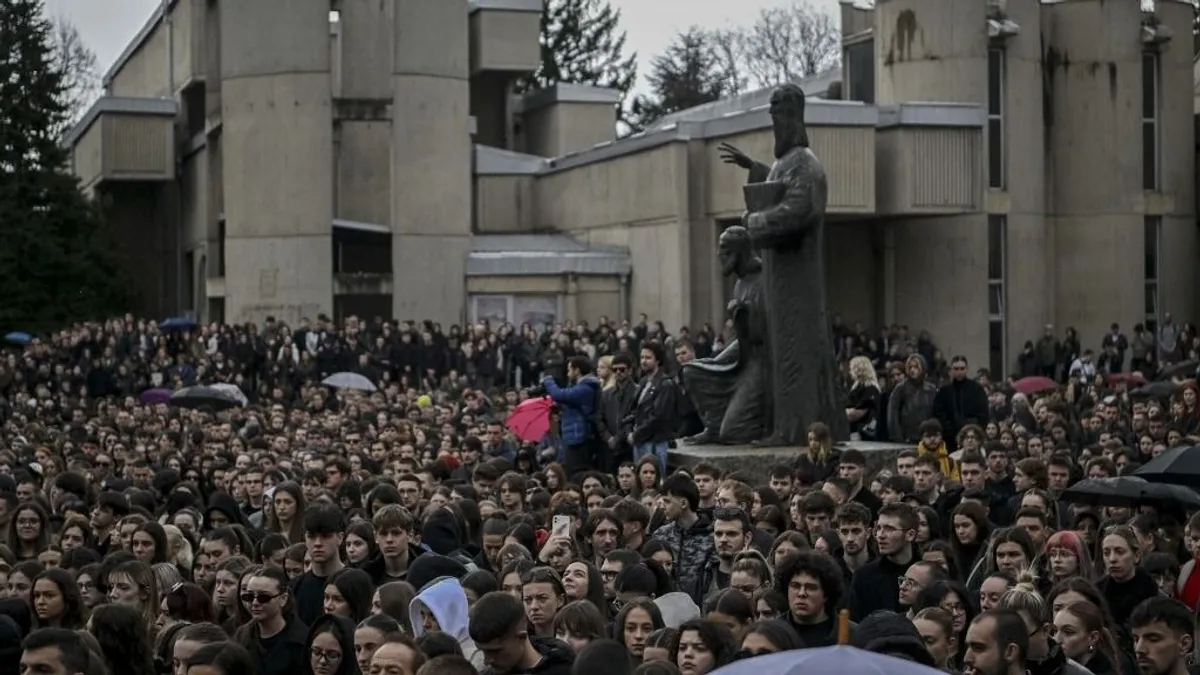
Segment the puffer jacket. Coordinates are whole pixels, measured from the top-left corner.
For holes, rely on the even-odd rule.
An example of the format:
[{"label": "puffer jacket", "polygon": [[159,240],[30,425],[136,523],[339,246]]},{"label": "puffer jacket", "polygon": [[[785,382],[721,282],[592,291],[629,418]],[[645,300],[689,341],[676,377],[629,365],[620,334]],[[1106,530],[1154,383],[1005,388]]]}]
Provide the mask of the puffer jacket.
[{"label": "puffer jacket", "polygon": [[714,544],[712,535],[713,525],[710,515],[706,512],[701,512],[691,527],[681,530],[677,524],[673,522],[662,526],[653,533],[652,538],[660,541],[667,545],[674,554],[675,561],[674,566],[678,590],[687,593],[697,605],[702,605],[705,593],[709,585],[708,575],[709,561],[715,554]]},{"label": "puffer jacket", "polygon": [[550,398],[558,405],[561,411],[561,435],[564,442],[569,445],[579,445],[597,436],[595,419],[600,400],[601,383],[594,375],[586,375],[577,382],[567,387],[559,387],[551,377],[544,380],[544,385]]}]

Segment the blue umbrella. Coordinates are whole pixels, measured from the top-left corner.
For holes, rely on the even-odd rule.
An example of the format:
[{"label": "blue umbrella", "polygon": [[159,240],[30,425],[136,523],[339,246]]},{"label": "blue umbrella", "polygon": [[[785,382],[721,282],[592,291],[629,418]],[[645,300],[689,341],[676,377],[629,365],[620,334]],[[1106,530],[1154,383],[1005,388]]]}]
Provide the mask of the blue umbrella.
[{"label": "blue umbrella", "polygon": [[4,339],[11,344],[21,345],[25,345],[29,343],[33,340],[33,336],[27,332],[19,331],[16,331],[6,334]]},{"label": "blue umbrella", "polygon": [[856,675],[945,675],[942,671],[911,661],[847,646],[828,647],[787,651],[740,660],[713,671],[711,675],[762,675],[767,672],[773,675],[846,675],[852,673]]},{"label": "blue umbrella", "polygon": [[197,327],[197,323],[193,320],[186,317],[171,317],[161,322],[159,327],[163,330],[179,330],[183,331],[192,330]]}]

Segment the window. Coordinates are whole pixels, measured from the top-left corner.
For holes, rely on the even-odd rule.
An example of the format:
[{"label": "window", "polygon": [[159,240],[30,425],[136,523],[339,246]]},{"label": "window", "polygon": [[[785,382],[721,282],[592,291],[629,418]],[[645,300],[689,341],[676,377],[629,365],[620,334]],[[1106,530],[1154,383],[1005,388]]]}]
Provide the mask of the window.
[{"label": "window", "polygon": [[988,118],[987,133],[988,155],[988,184],[990,188],[1004,189],[1006,185],[1006,164],[1004,119],[1005,71],[1005,52],[1003,48],[990,48],[988,52],[988,83],[987,106]]},{"label": "window", "polygon": [[392,274],[392,250],[391,233],[357,230],[349,228],[335,227],[332,235],[333,269],[334,274],[350,273],[373,274]]},{"label": "window", "polygon": [[1160,307],[1159,282],[1161,267],[1161,248],[1162,222],[1160,216],[1145,216],[1144,221],[1144,314],[1145,323],[1148,327],[1157,326]]},{"label": "window", "polygon": [[1006,303],[1006,248],[1007,244],[1006,217],[1002,215],[989,215],[988,220],[988,302],[989,324],[989,370],[993,378],[1003,378],[1008,372],[1007,366],[1005,333]]},{"label": "window", "polygon": [[875,102],[875,64],[874,39],[869,39],[846,46],[844,56],[847,66],[847,91],[844,99],[871,104]]},{"label": "window", "polygon": [[207,321],[221,324],[225,323],[225,301],[223,297],[208,298],[208,306]]},{"label": "window", "polygon": [[218,224],[218,236],[216,256],[217,259],[216,264],[218,277],[225,277],[225,272],[226,258],[225,254],[226,236],[226,221],[223,214],[219,217]]},{"label": "window", "polygon": [[184,256],[182,281],[183,287],[181,290],[182,300],[181,309],[187,311],[194,311],[196,308],[196,257],[194,251],[187,251]]},{"label": "window", "polygon": [[529,323],[540,331],[544,325],[556,323],[561,315],[560,295],[488,295],[480,294],[471,296],[470,305],[470,319],[474,324],[487,320],[493,327],[508,322],[518,325]]},{"label": "window", "polygon": [[474,295],[471,299],[471,323],[478,323],[486,321],[493,326],[501,325],[509,321],[511,314],[510,308],[511,296],[503,295]]},{"label": "window", "polygon": [[1142,129],[1143,151],[1143,186],[1145,190],[1160,190],[1160,144],[1159,113],[1160,107],[1159,92],[1160,70],[1159,53],[1152,51],[1145,51],[1142,57]]}]

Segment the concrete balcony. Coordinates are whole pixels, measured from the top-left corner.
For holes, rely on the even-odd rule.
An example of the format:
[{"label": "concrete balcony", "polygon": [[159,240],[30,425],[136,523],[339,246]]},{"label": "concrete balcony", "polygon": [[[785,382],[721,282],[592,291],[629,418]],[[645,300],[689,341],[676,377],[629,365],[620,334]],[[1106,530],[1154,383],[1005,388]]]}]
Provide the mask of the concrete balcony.
[{"label": "concrete balcony", "polygon": [[87,112],[76,126],[63,139],[70,149],[72,170],[80,178],[83,189],[90,189],[105,181],[169,181],[175,179],[175,137],[174,126],[178,110],[176,102],[169,99],[145,98],[101,97]]},{"label": "concrete balcony", "polygon": [[984,111],[980,106],[968,105],[907,103],[880,108],[880,125],[876,135],[878,214],[889,216],[966,214],[981,211],[983,204],[983,173],[984,158],[982,130],[985,123]]},{"label": "concrete balcony", "polygon": [[517,74],[526,74],[537,70],[541,63],[541,54],[539,40],[543,0],[473,0],[470,4],[470,66],[472,76],[487,72],[499,72]]}]

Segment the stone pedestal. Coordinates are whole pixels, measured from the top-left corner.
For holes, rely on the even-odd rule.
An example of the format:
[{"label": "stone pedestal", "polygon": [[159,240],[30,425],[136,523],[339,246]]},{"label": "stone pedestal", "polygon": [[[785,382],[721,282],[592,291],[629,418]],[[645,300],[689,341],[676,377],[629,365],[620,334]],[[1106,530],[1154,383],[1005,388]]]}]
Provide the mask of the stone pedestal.
[{"label": "stone pedestal", "polygon": [[[803,448],[794,447],[754,447],[747,445],[706,445],[690,446],[683,445],[668,452],[668,461],[671,469],[691,468],[701,463],[707,463],[727,472],[736,472],[751,486],[765,485],[768,481],[770,470],[778,464],[793,464]],[[894,471],[896,457],[901,451],[915,447],[914,445],[863,441],[853,441],[837,444],[838,450],[855,449],[863,452],[867,460],[867,473],[868,479],[884,468]]]}]

